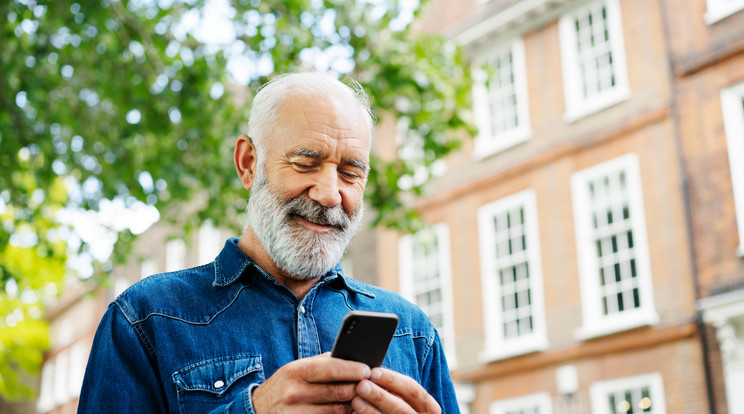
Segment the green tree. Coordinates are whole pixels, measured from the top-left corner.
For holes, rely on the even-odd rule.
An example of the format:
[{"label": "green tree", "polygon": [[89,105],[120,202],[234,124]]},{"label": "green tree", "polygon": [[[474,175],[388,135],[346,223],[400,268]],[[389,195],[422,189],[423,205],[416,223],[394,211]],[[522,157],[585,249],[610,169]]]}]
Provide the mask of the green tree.
[{"label": "green tree", "polygon": [[[440,36],[416,33],[409,28],[410,12],[398,0],[230,0],[226,23],[218,29],[203,28],[200,37],[187,24],[213,12],[214,3],[195,0],[82,0],[76,1],[13,0],[0,2],[0,211],[3,220],[0,235],[0,306],[1,372],[0,393],[9,398],[21,395],[13,376],[6,376],[7,370],[35,372],[39,357],[18,357],[6,344],[5,338],[42,349],[46,340],[39,327],[21,331],[19,321],[42,323],[34,315],[41,297],[62,279],[67,253],[63,240],[64,226],[56,222],[54,211],[63,206],[96,211],[102,200],[120,199],[128,206],[141,202],[157,207],[163,218],[180,222],[185,232],[210,218],[218,225],[236,229],[247,201],[230,161],[235,137],[245,128],[252,92],[276,73],[306,70],[328,70],[358,79],[372,98],[377,115],[401,117],[411,132],[405,136],[416,149],[413,156],[392,160],[374,158],[367,196],[376,224],[407,230],[416,224],[416,212],[403,202],[405,193],[419,194],[437,161],[459,146],[462,131],[473,134],[464,112],[468,106],[470,79],[461,51]],[[97,281],[102,281],[112,262],[126,256],[133,234],[125,229],[118,233],[116,255],[108,262],[96,264]],[[176,206],[200,200],[198,213],[183,218]],[[204,39],[211,35],[224,36],[219,45]],[[89,247],[83,242],[78,251],[85,252]]]}]

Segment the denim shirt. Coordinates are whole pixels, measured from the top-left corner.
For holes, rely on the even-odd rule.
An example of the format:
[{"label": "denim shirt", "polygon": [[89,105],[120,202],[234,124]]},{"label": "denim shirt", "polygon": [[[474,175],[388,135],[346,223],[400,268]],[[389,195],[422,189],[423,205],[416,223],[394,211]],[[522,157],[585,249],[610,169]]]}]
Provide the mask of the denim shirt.
[{"label": "denim shirt", "polygon": [[438,401],[445,413],[459,413],[441,342],[436,331],[422,311],[396,294],[343,276],[340,266],[328,271],[301,301],[286,287],[278,283],[246,255],[237,245],[238,239],[229,239],[214,262],[195,268],[147,277],[129,288],[110,304],[97,330],[85,375],[79,403],[78,413],[254,413],[251,391],[284,365],[294,360],[330,351],[343,317],[350,310],[370,310],[396,313],[401,320],[382,366],[414,378]]}]

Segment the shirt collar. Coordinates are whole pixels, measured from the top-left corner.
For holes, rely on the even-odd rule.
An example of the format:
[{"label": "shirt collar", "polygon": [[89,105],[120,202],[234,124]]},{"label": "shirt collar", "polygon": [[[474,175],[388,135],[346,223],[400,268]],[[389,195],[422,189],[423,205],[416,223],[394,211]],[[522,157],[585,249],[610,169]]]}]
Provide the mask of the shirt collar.
[{"label": "shirt collar", "polygon": [[[226,242],[222,250],[214,261],[215,267],[215,278],[213,282],[213,286],[218,287],[225,287],[230,285],[235,282],[246,272],[247,268],[253,266],[257,272],[269,275],[238,247],[239,238],[229,238]],[[373,298],[376,296],[366,288],[364,284],[355,280],[345,277],[340,264],[337,264],[322,277],[321,283],[334,283],[356,293],[362,294],[369,297]]]},{"label": "shirt collar", "polygon": [[222,250],[216,258],[214,262],[215,266],[215,278],[213,282],[213,286],[218,287],[224,287],[229,285],[238,280],[248,267],[252,265],[258,267],[253,260],[244,253],[238,246],[239,238],[229,238],[226,242]]}]

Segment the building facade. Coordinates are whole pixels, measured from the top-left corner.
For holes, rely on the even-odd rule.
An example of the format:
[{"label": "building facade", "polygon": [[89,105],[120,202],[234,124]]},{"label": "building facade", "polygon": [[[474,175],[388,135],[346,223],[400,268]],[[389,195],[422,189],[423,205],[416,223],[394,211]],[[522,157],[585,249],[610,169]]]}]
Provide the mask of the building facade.
[{"label": "building facade", "polygon": [[709,0],[705,2],[689,2],[688,7],[678,8],[671,0],[664,3],[669,42],[670,63],[675,77],[673,115],[676,121],[678,138],[684,159],[689,191],[690,221],[698,296],[697,304],[704,326],[702,331],[711,382],[711,412],[744,413],[744,310],[744,184],[744,1]]},{"label": "building facade", "polygon": [[429,313],[445,341],[460,388],[462,407],[473,413],[744,413],[744,401],[735,390],[744,389],[744,273],[740,244],[744,237],[744,80],[744,2],[737,0],[654,0],[471,0],[431,2],[420,29],[448,35],[465,48],[474,73],[473,113],[480,132],[462,151],[447,160],[447,170],[416,203],[431,228],[411,236],[379,231],[379,279],[381,286],[400,290]]}]

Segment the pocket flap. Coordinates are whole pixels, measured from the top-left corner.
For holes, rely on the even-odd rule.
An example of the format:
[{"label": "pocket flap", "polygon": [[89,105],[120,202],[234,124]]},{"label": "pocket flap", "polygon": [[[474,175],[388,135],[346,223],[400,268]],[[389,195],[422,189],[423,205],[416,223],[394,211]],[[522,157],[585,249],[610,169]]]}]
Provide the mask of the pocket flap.
[{"label": "pocket flap", "polygon": [[204,391],[216,394],[221,394],[230,388],[231,385],[241,378],[252,373],[262,371],[262,364],[260,356],[237,355],[206,360],[193,363],[175,372],[172,377],[174,382],[180,389],[188,391]]}]

